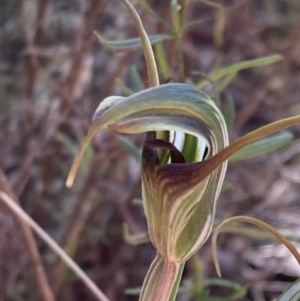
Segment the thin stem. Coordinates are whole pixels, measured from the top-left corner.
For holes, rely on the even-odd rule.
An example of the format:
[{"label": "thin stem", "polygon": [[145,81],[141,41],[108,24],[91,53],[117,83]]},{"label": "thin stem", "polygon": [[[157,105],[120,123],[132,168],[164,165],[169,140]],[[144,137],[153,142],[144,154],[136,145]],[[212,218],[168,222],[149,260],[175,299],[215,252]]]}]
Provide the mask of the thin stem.
[{"label": "thin stem", "polygon": [[143,24],[138,14],[135,9],[132,5],[128,0],[123,0],[124,3],[130,12],[134,20],[135,26],[137,30],[142,43],[142,46],[144,53],[146,64],[148,77],[149,87],[158,86],[159,84],[159,80],[157,68],[153,51],[149,38],[143,26]]},{"label": "thin stem", "polygon": [[[36,242],[32,231],[28,225],[23,219],[16,215],[16,218],[20,226],[22,232],[24,236],[27,246],[30,258],[33,266],[35,279],[36,279],[37,285],[41,295],[41,299],[44,301],[54,301],[54,295],[49,284],[41,258],[40,254],[38,250]],[[19,201],[16,195],[11,189],[7,180],[4,173],[0,167],[0,191],[2,191],[9,196],[13,203],[18,206]]]},{"label": "thin stem", "polygon": [[179,268],[176,279],[175,283],[174,283],[170,297],[168,301],[175,301],[178,291],[182,276],[183,271],[184,269],[185,263],[181,263],[179,267]]},{"label": "thin stem", "polygon": [[[145,59],[148,78],[148,83],[149,87],[159,86],[159,77],[157,67],[153,50],[148,36],[143,26],[143,24],[140,17],[133,6],[131,4],[128,0],[123,0],[123,1],[129,10],[132,15],[134,19],[135,26],[137,30],[142,43],[142,47],[144,54]],[[147,141],[149,134],[148,132],[146,139]]]},{"label": "thin stem", "polygon": [[193,287],[199,292],[203,289],[203,271],[202,264],[199,258],[197,253],[192,256],[191,261],[194,273],[194,283]]},{"label": "thin stem", "polygon": [[300,265],[300,255],[297,250],[292,243],[291,243],[281,234],[271,226],[268,224],[262,221],[252,217],[242,216],[236,216],[227,219],[218,225],[213,235],[212,240],[212,249],[213,259],[217,272],[218,276],[222,276],[221,275],[220,269],[217,257],[217,247],[216,249],[217,242],[217,238],[220,231],[223,226],[229,223],[236,222],[247,222],[255,225],[271,233],[286,246],[293,255]]},{"label": "thin stem", "polygon": [[179,81],[184,83],[185,81],[185,74],[184,61],[182,49],[182,36],[180,33],[176,38],[176,54],[178,66]]},{"label": "thin stem", "polygon": [[109,301],[109,300],[96,285],[82,270],[61,248],[37,223],[13,201],[13,199],[9,197],[5,192],[0,191],[0,197],[5,204],[20,218],[36,232],[40,238],[44,240],[52,249],[57,255],[61,257],[61,258],[87,286],[94,294],[98,300],[103,301]]}]

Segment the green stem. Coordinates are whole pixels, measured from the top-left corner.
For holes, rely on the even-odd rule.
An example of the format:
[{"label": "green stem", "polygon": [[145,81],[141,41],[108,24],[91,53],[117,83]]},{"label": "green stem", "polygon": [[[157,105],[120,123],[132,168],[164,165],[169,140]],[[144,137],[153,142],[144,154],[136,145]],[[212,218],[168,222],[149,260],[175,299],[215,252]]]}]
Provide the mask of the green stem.
[{"label": "green stem", "polygon": [[177,272],[177,277],[172,289],[172,291],[170,297],[168,301],[175,301],[177,294],[178,290],[181,280],[183,271],[185,264],[186,263],[181,263],[179,267],[178,274]]},{"label": "green stem", "polygon": [[[134,23],[137,31],[142,43],[142,47],[145,59],[149,87],[159,86],[159,77],[157,67],[153,50],[148,36],[145,30],[142,22],[140,17],[135,9],[129,1],[130,0],[123,0],[124,3],[130,12],[134,20]],[[149,136],[147,133],[147,136],[146,140],[147,140]]]},{"label": "green stem", "polygon": [[174,262],[170,262],[164,258],[159,254],[157,254],[150,267],[144,281],[141,291],[140,297],[139,301],[171,301],[175,300],[177,293],[184,265],[184,263]]},{"label": "green stem", "polygon": [[185,73],[184,62],[182,48],[182,37],[180,33],[176,38],[176,54],[178,65],[178,67],[179,81],[183,83],[185,82]]},{"label": "green stem", "polygon": [[203,288],[203,277],[202,264],[199,258],[197,253],[193,255],[191,259],[192,265],[194,272],[194,283],[193,287],[196,292],[201,292]]},{"label": "green stem", "polygon": [[143,24],[140,17],[132,5],[128,0],[123,0],[124,3],[130,12],[134,20],[135,26],[138,32],[138,34],[141,40],[145,58],[146,63],[149,85],[149,87],[158,86],[159,84],[159,80],[157,68],[154,55],[150,41],[148,36],[143,26]]}]

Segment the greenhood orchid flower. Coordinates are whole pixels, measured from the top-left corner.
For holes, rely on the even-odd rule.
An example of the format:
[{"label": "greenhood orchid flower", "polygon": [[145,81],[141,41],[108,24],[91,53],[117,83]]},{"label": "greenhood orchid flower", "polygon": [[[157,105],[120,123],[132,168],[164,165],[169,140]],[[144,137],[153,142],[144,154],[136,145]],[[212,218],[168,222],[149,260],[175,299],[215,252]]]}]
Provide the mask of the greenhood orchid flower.
[{"label": "greenhood orchid flower", "polygon": [[144,144],[142,154],[142,181],[143,203],[150,239],[157,251],[157,255],[145,280],[141,293],[140,300],[172,300],[172,295],[177,288],[184,262],[194,254],[204,243],[210,235],[214,218],[216,204],[222,185],[227,165],[227,159],[238,150],[251,143],[271,133],[300,122],[300,116],[285,119],[268,125],[246,135],[228,146],[228,136],[225,122],[221,113],[212,100],[204,93],[193,86],[185,84],[166,84],[155,87],[151,87],[128,97],[111,96],[103,100],[94,114],[92,127],[84,140],[70,172],[67,182],[67,186],[71,186],[83,155],[86,148],[99,130],[105,128],[119,133],[132,134],[147,132],[147,138]]},{"label": "greenhood orchid flower", "polygon": [[[157,265],[163,267],[165,263],[169,263],[174,270],[174,275],[178,274],[181,265],[201,247],[210,234],[214,218],[216,202],[220,192],[227,165],[226,160],[211,172],[204,174],[198,162],[213,157],[228,145],[227,129],[223,116],[212,100],[204,93],[191,85],[181,84],[167,84],[147,89],[126,98],[114,96],[107,98],[101,102],[93,117],[93,125],[84,141],[68,178],[67,186],[72,185],[73,179],[85,149],[98,131],[104,127],[119,133],[133,134],[144,132],[148,133],[142,152],[142,180],[143,204],[148,226],[151,241],[158,252]],[[172,277],[172,281],[166,285],[172,287],[177,277]],[[150,281],[152,290],[156,286]]]},{"label": "greenhood orchid flower", "polygon": [[204,154],[206,159],[215,155],[228,145],[228,138],[226,125],[221,113],[212,100],[204,93],[192,86],[183,84],[167,84],[156,87],[150,88],[126,98],[118,97],[109,97],[102,102],[96,111],[93,118],[94,123],[84,143],[81,153],[99,129],[106,127],[119,133],[133,134],[144,132],[150,132],[143,148],[142,157],[142,184],[144,208],[147,219],[150,238],[153,244],[161,256],[166,257],[169,261],[184,262],[201,247],[208,237],[211,230],[215,209],[215,204],[220,192],[225,173],[227,162],[225,161],[212,172],[205,175],[201,173],[201,165],[194,164],[203,160]]}]

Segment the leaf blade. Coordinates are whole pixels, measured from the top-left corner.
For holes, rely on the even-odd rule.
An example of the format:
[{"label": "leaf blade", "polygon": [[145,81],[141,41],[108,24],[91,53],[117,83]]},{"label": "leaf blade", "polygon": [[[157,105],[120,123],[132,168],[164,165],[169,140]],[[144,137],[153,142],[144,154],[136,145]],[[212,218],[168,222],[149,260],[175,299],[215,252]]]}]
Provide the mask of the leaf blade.
[{"label": "leaf blade", "polygon": [[[273,54],[275,55],[270,55],[263,57],[249,60],[236,63],[231,65],[227,67],[222,68],[209,74],[209,78],[214,81],[218,80],[225,76],[228,76],[229,74],[236,73],[242,70],[249,69],[247,68],[259,67],[268,65],[273,64],[280,61],[284,59],[284,57],[278,54]],[[209,82],[206,79],[199,81],[196,86],[199,88],[201,88],[207,84]]]},{"label": "leaf blade", "polygon": [[[103,38],[96,32],[94,32],[95,35],[99,43],[106,49],[110,51],[116,52],[120,52],[124,51],[137,49],[142,47],[142,42],[140,38],[139,37],[122,40],[115,41],[107,40]],[[150,35],[149,38],[151,45],[154,45],[163,41],[173,39],[173,36],[165,34],[161,34],[163,35]]]},{"label": "leaf blade", "polygon": [[237,152],[229,158],[229,161],[232,162],[249,159],[274,151],[278,150],[288,145],[293,140],[294,136],[292,133],[288,132],[284,132],[278,134],[271,137],[264,138],[249,145],[243,148]]}]

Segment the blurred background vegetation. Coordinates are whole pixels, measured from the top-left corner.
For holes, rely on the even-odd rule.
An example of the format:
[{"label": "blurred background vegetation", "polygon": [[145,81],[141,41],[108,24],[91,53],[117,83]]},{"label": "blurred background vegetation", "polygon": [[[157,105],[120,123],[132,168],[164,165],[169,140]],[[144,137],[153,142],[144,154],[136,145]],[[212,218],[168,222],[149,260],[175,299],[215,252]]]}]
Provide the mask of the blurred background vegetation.
[{"label": "blurred background vegetation", "polygon": [[[128,224],[131,233],[137,234],[147,230],[140,200],[140,165],[116,135],[104,131],[97,136],[84,161],[74,187],[68,191],[65,186],[65,180],[80,141],[91,124],[91,116],[102,99],[110,95],[120,95],[124,92],[117,79],[134,91],[140,88],[138,75],[147,86],[144,59],[140,49],[112,53],[100,46],[93,35],[95,29],[108,40],[120,40],[137,36],[131,18],[120,0],[0,0],[0,189],[18,201],[27,213],[65,249],[107,295],[112,300],[137,300],[135,288],[139,287],[154,256],[154,248],[149,244],[133,246],[124,241],[122,232],[124,222]],[[296,0],[221,0],[217,1],[191,1],[186,16],[186,23],[195,22],[184,34],[182,44],[185,77],[197,82],[213,71],[237,62],[275,53],[283,55],[285,60],[273,65],[248,69],[240,72],[228,86],[216,97],[225,110],[228,97],[233,100],[234,110],[230,132],[231,141],[247,132],[272,121],[300,113],[300,2]],[[288,251],[260,230],[244,226],[231,227],[219,239],[219,255],[223,279],[216,279],[209,242],[187,263],[178,300],[222,300],[265,301],[274,300],[286,286],[300,276],[300,269]],[[217,208],[217,222],[228,216],[243,214],[257,217],[268,222],[288,236],[300,247],[300,127],[294,127],[294,141],[282,150],[245,161],[231,163],[226,176],[227,190],[222,193]],[[0,204],[0,301],[42,300],[28,247],[15,217],[4,205]],[[36,242],[51,287],[57,300],[96,300],[92,294],[37,236]],[[169,79],[162,75],[163,82],[179,82],[177,58],[173,50],[175,42],[168,40],[163,43],[170,72]],[[148,34],[165,34],[167,29],[144,10],[137,6]],[[147,0],[149,6],[167,22],[171,22],[170,1]],[[143,135],[130,138],[137,148],[142,147]],[[214,85],[208,84],[202,89],[214,96]],[[136,0],[131,3],[145,2]]]}]

